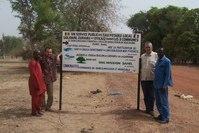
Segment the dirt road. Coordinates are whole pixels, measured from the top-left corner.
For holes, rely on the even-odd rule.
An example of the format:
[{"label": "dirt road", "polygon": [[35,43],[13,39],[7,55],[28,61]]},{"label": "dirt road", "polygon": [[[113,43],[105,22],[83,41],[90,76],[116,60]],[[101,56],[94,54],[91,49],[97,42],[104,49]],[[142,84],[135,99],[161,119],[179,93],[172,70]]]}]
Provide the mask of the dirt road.
[{"label": "dirt road", "polygon": [[[197,133],[199,128],[199,100],[195,97],[199,96],[198,86],[199,84],[199,79],[197,75],[199,72],[198,68],[194,68],[180,67],[181,66],[174,67],[174,72],[175,86],[170,91],[171,121],[169,124],[163,125],[159,124],[151,117],[145,114],[141,111],[136,110],[137,76],[130,74],[93,73],[64,73],[63,82],[63,98],[62,111],[58,111],[59,87],[59,81],[56,82],[54,88],[54,102],[53,106],[54,112],[44,112],[43,117],[31,117],[30,114],[31,111],[30,100],[27,83],[28,79],[28,73],[26,63],[5,63],[1,62],[0,65],[0,132],[5,133],[36,133],[40,132],[45,133],[111,133],[133,133],[148,132],[146,133],[163,132],[186,133],[188,132]],[[174,94],[185,93],[194,95],[194,99],[190,100],[185,100],[175,96]],[[141,109],[144,110],[143,99],[141,96]],[[98,89],[102,91],[96,94],[90,93]],[[184,75],[187,71],[188,75]]]}]

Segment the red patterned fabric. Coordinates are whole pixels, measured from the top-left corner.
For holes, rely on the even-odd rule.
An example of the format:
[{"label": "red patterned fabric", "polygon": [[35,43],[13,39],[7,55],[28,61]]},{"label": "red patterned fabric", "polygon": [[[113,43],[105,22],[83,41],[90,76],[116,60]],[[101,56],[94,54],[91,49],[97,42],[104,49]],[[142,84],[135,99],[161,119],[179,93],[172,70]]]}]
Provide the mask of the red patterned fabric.
[{"label": "red patterned fabric", "polygon": [[29,81],[29,89],[30,93],[32,100],[31,98],[32,106],[32,113],[33,115],[40,112],[42,103],[46,89],[46,86],[44,81],[41,67],[38,61],[32,60],[29,63],[29,70],[30,74]]},{"label": "red patterned fabric", "polygon": [[29,70],[30,74],[29,81],[29,85],[30,95],[39,95],[45,92],[46,90],[46,86],[44,81],[41,67],[38,61],[32,60],[29,63]]}]

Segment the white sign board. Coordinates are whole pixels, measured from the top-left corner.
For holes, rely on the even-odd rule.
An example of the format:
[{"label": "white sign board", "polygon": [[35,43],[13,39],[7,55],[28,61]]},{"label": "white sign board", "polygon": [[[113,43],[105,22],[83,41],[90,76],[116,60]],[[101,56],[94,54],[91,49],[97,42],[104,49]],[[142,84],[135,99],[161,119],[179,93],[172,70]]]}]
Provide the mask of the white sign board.
[{"label": "white sign board", "polygon": [[63,71],[75,71],[98,72],[121,72],[138,73],[139,61],[140,52],[141,38],[141,34],[121,34],[117,33],[97,32],[83,32],[67,31],[63,31],[62,42],[63,63],[62,68]]}]

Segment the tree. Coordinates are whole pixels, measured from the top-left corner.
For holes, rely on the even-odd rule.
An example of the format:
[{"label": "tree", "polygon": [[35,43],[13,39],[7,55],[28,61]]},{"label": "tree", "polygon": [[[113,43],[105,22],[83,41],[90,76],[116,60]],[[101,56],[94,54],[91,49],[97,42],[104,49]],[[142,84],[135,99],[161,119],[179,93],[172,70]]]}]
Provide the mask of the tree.
[{"label": "tree", "polygon": [[195,64],[199,63],[199,9],[194,9],[187,11],[179,21],[175,29],[177,29],[176,30],[175,34],[178,36],[178,40],[177,44],[179,45],[179,49],[185,48],[183,49],[184,55],[185,57],[189,56],[188,57],[191,62]]},{"label": "tree", "polygon": [[18,56],[18,52],[19,54],[23,49],[24,44],[22,38],[18,37],[10,36],[5,36],[3,35],[1,40],[0,41],[0,50],[1,48],[0,52],[0,56],[4,56],[9,55],[14,56]]},{"label": "tree", "polygon": [[171,6],[170,6],[163,8],[159,9],[155,7],[151,8],[149,11],[145,12],[140,12],[136,14],[133,15],[128,21],[128,26],[134,30],[141,31],[141,32],[143,36],[142,40],[146,41],[150,41],[154,44],[154,49],[156,49],[161,46],[164,46],[167,56],[174,61],[178,63],[191,63],[198,64],[199,62],[199,8],[195,9],[188,10],[187,8],[182,8]]},{"label": "tree", "polygon": [[158,9],[157,7],[153,7],[148,11],[144,13],[145,12],[140,12],[132,16],[128,21],[128,26],[133,29],[136,27],[138,28],[138,31],[142,31],[143,38],[141,39],[144,41],[151,41],[153,44],[155,49],[163,45],[162,42],[162,40],[168,35],[166,34],[170,34],[174,32],[174,28],[176,24],[180,18],[187,9],[185,8],[181,8],[173,6],[169,6],[164,8]]},{"label": "tree", "polygon": [[149,31],[149,23],[147,17],[147,13],[145,13],[141,11],[141,12],[138,13],[134,15],[127,21],[127,25],[132,28],[133,31],[137,32],[138,31],[142,31],[140,32],[145,33]]},{"label": "tree", "polygon": [[22,35],[24,39],[28,40],[31,46],[33,47],[33,45],[36,41],[35,31],[34,28],[34,24],[36,19],[36,15],[32,6],[32,4],[30,0],[10,0],[12,7],[12,8],[18,15],[15,16],[18,17],[21,21],[21,22],[18,28],[19,28],[20,32]]},{"label": "tree", "polygon": [[169,58],[170,58],[173,62],[176,57],[178,55],[176,54],[178,50],[177,42],[176,38],[178,37],[174,34],[167,34],[166,37],[163,38],[162,42],[165,52]]},{"label": "tree", "polygon": [[[114,20],[116,5],[118,0],[114,1],[110,0],[72,0],[74,1],[68,0],[33,0],[35,1],[29,0],[10,0],[13,10],[18,13],[17,17],[19,17],[21,21],[19,28],[20,32],[22,33],[23,37],[29,41],[32,49],[34,48],[35,44],[44,45],[49,39],[54,40],[53,44],[56,44],[57,42],[61,42],[61,35],[63,30],[67,30],[72,31],[72,30],[79,31],[110,31],[108,24]],[[59,46],[59,44],[56,45]]]}]

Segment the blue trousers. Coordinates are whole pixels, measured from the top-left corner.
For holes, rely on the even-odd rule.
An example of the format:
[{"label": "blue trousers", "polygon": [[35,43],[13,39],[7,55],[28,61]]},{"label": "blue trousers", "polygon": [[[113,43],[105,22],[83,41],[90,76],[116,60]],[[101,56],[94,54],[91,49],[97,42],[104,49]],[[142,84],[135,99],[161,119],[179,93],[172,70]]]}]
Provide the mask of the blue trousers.
[{"label": "blue trousers", "polygon": [[162,120],[169,120],[170,114],[169,108],[168,95],[168,88],[162,89],[164,88],[155,88],[155,92],[156,104],[158,111],[160,114],[161,121]]},{"label": "blue trousers", "polygon": [[147,112],[152,111],[153,111],[154,107],[155,96],[154,95],[154,90],[153,81],[141,81],[142,90],[143,90],[144,99],[145,107],[146,107],[146,111],[149,111]]}]

